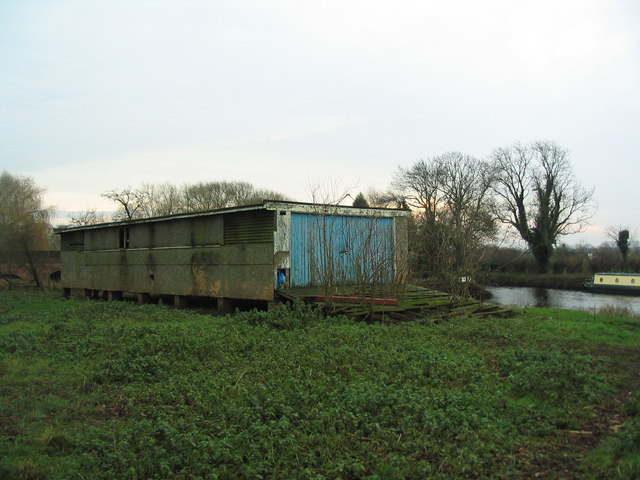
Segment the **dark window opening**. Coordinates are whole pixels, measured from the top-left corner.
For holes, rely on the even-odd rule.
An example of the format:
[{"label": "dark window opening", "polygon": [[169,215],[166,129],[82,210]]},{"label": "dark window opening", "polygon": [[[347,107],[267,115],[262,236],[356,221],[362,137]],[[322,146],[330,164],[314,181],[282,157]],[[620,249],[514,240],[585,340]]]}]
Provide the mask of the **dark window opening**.
[{"label": "dark window opening", "polygon": [[123,227],[119,229],[119,248],[121,249],[125,249],[129,248],[129,228],[127,227]]}]

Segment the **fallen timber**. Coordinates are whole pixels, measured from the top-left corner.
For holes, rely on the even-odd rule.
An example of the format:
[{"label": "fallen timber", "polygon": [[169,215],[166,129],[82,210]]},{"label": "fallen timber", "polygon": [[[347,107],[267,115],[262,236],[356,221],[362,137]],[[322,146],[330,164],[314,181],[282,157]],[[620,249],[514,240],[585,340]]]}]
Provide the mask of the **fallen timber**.
[{"label": "fallen timber", "polygon": [[346,315],[361,321],[374,322],[397,323],[407,321],[423,321],[436,322],[449,318],[461,316],[469,316],[478,318],[489,317],[504,317],[512,315],[512,310],[488,302],[454,296],[447,293],[414,285],[407,285],[396,288],[393,294],[388,294],[383,297],[367,294],[355,295],[353,290],[344,288],[331,295],[324,295],[319,287],[293,288],[276,291],[280,301],[312,303],[320,305],[328,315]]},{"label": "fallen timber", "polygon": [[341,303],[362,304],[369,305],[367,304],[380,305],[388,305],[399,306],[399,301],[395,298],[376,298],[366,297],[342,296],[330,296],[328,302],[324,295],[317,295],[313,298],[316,302],[335,303]]}]

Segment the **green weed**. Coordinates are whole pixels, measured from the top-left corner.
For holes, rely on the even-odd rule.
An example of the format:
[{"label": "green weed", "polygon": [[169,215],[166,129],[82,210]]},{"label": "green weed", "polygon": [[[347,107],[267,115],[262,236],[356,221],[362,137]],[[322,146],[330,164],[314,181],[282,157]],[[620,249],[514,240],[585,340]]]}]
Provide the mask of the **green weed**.
[{"label": "green weed", "polygon": [[[358,323],[345,318],[331,318],[309,305],[278,306],[267,312],[251,311],[217,318],[159,306],[139,306],[123,302],[67,301],[46,294],[0,292],[0,320],[0,352],[0,478],[277,478],[524,478],[533,476],[529,451],[544,451],[547,456],[576,462],[573,451],[558,452],[556,446],[566,429],[579,429],[588,409],[618,387],[626,373],[612,370],[610,359],[593,349],[605,337],[609,345],[638,345],[640,332],[609,317],[595,320],[588,314],[565,314],[558,311],[537,311],[511,319],[458,318],[440,322],[414,322],[392,325]],[[592,468],[605,478],[618,469],[633,473],[638,434],[638,398],[626,406],[627,424]]]},{"label": "green weed", "polygon": [[236,311],[235,316],[237,320],[243,321],[250,325],[263,325],[278,329],[289,330],[296,328],[303,328],[314,322],[323,321],[325,317],[320,307],[312,304],[306,304],[301,301],[296,301],[289,305],[285,304],[279,304],[267,311],[263,311],[253,310],[245,312]]},{"label": "green weed", "polygon": [[546,349],[520,347],[505,349],[499,360],[501,372],[510,382],[512,392],[517,397],[531,396],[543,401],[556,405],[581,401],[592,401],[600,397],[607,389],[607,382],[601,366],[589,355],[578,354],[569,350],[563,350],[551,346]]}]

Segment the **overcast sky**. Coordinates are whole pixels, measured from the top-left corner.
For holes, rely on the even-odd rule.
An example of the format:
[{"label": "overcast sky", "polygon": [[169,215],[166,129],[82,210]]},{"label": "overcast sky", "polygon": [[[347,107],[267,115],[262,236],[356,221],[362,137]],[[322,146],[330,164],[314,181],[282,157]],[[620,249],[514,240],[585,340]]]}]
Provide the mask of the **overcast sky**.
[{"label": "overcast sky", "polygon": [[541,139],[555,141],[570,150],[576,176],[585,187],[595,186],[599,208],[587,232],[566,240],[601,244],[605,227],[623,225],[640,235],[640,168],[637,161],[640,136],[640,2],[633,0],[450,0],[446,1],[250,0],[0,0],[0,170],[32,177],[47,190],[46,201],[62,211],[113,208],[99,194],[111,189],[148,183],[241,180],[282,192],[295,200],[309,201],[308,184],[329,179],[356,191],[387,187],[397,167],[454,150],[485,159],[495,147]]}]

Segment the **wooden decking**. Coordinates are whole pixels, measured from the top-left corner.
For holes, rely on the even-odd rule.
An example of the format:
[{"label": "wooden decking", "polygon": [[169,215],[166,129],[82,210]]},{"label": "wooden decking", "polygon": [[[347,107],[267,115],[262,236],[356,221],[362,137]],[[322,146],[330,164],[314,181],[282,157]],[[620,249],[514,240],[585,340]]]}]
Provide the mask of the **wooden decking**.
[{"label": "wooden decking", "polygon": [[[459,316],[490,317],[499,317],[511,315],[511,310],[491,303],[478,301],[474,299],[454,297],[446,293],[414,285],[406,285],[396,288],[393,294],[369,296],[362,295],[358,296],[348,289],[343,289],[331,296],[331,301],[320,301],[324,294],[319,287],[295,288],[278,290],[277,294],[283,301],[302,301],[306,303],[316,303],[322,306],[328,314],[345,315],[364,321],[400,322],[404,321],[423,320],[434,322],[443,319]],[[389,302],[379,301],[385,299],[395,301]],[[354,298],[360,298],[359,302],[354,302]]]}]

